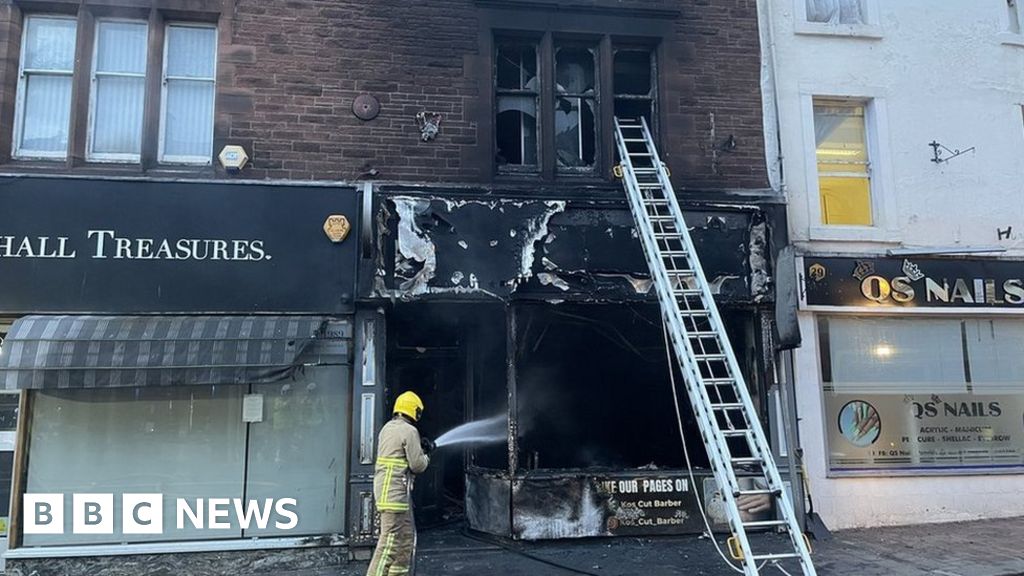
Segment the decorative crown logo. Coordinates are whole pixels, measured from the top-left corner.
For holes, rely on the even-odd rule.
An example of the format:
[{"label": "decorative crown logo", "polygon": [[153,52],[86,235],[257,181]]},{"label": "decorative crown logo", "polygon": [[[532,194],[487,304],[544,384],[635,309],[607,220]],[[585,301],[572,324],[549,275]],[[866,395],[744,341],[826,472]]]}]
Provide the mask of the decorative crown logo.
[{"label": "decorative crown logo", "polygon": [[875,269],[873,262],[867,261],[860,261],[858,260],[852,274],[856,279],[861,280],[874,273]]},{"label": "decorative crown logo", "polygon": [[907,259],[905,259],[903,263],[902,269],[905,275],[912,281],[917,281],[925,277],[925,275],[918,266]]}]

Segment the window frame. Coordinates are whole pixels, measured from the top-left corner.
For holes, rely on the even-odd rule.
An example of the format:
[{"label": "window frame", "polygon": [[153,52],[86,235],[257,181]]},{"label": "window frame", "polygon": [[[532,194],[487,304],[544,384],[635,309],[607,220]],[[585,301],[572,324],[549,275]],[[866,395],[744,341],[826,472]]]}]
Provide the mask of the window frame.
[{"label": "window frame", "polygon": [[808,20],[806,0],[793,0],[794,4],[794,34],[833,36],[870,39],[880,39],[884,36],[880,18],[880,9],[878,0],[859,0],[864,14],[864,24],[832,24],[820,22],[812,22]]},{"label": "window frame", "polygon": [[[652,79],[650,100],[652,104],[652,132],[656,139],[660,123],[662,80],[659,75],[665,34],[643,35],[624,37],[606,29],[575,33],[528,28],[514,29],[493,27],[488,29],[488,37],[483,50],[490,53],[489,79],[490,93],[490,144],[489,170],[492,177],[500,179],[528,178],[546,182],[605,182],[612,179],[612,168],[616,161],[616,150],[611,138],[614,127],[614,55],[617,50],[642,51],[650,54]],[[500,93],[497,89],[497,53],[500,46],[517,43],[533,45],[537,48],[539,88],[538,117],[538,164],[525,166],[497,163],[497,112]],[[554,117],[558,95],[556,83],[556,49],[563,46],[583,46],[593,52],[595,64],[595,157],[593,167],[559,167],[556,155]]]},{"label": "window frame", "polygon": [[[612,114],[615,115],[615,106],[619,100],[642,101],[649,101],[651,108],[651,120],[649,128],[654,136],[658,135],[660,102],[658,97],[659,89],[659,67],[656,47],[650,46],[624,43],[626,44],[613,45],[611,66],[612,76]],[[614,80],[615,64],[615,59],[619,52],[644,52],[648,53],[651,76],[651,83],[650,92],[645,96],[617,92]]]},{"label": "window frame", "polygon": [[[72,141],[71,136],[75,108],[74,87],[78,66],[76,62],[69,73],[42,70],[26,72],[24,65],[27,52],[28,35],[28,22],[33,18],[71,21],[75,23],[75,61],[77,62],[77,50],[80,33],[79,19],[74,16],[56,13],[28,13],[22,19],[22,32],[20,42],[20,48],[15,103],[15,115],[13,129],[11,154],[12,160],[66,160],[71,154]],[[27,82],[29,74],[44,75],[66,76],[70,78],[72,83],[72,95],[69,107],[69,121],[67,129],[67,146],[63,152],[55,152],[24,150],[21,144],[24,129]]]},{"label": "window frame", "polygon": [[[578,139],[581,156],[583,149],[583,106],[586,101],[593,101],[594,139],[594,160],[590,166],[561,166],[558,160],[558,143],[553,141],[552,155],[556,174],[560,176],[579,175],[596,175],[601,173],[603,164],[601,149],[603,108],[602,97],[602,70],[605,66],[601,59],[600,48],[600,39],[593,41],[556,38],[553,43],[551,58],[555,73],[549,87],[553,104],[553,112],[557,116],[559,98],[576,101],[579,107]],[[583,93],[559,92],[557,78],[558,52],[563,49],[582,49],[590,52],[592,56],[594,79],[594,90],[592,95],[587,96]],[[553,124],[552,129],[557,141],[557,127]]]},{"label": "window frame", "polygon": [[[803,123],[805,182],[809,235],[809,240],[844,241],[863,241],[889,243],[899,243],[900,233],[894,225],[892,216],[896,207],[892,192],[895,188],[893,181],[888,140],[888,118],[886,104],[887,91],[883,88],[866,88],[842,92],[814,85],[800,85],[800,95]],[[872,191],[871,198],[872,226],[828,225],[822,224],[814,122],[814,98],[832,100],[847,100],[863,102],[865,109],[865,134],[869,159],[872,167]]]},{"label": "window frame", "polygon": [[[213,141],[216,112],[219,34],[218,25],[199,22],[177,21],[168,21],[163,24],[163,45],[161,49],[161,78],[158,138],[157,163],[163,165],[209,166],[213,161],[214,146]],[[167,92],[169,81],[175,80],[209,82],[213,88],[213,102],[209,119],[210,140],[211,144],[209,152],[205,157],[197,156],[170,156],[165,154],[165,148],[167,101]],[[173,27],[181,27],[211,29],[214,35],[213,70],[210,79],[189,78],[191,77],[171,78],[167,75],[169,38],[168,30]]]},{"label": "window frame", "polygon": [[[495,34],[492,53],[493,62],[490,68],[491,80],[490,86],[493,91],[493,108],[490,120],[493,124],[493,141],[494,151],[491,162],[496,174],[538,176],[542,173],[544,164],[543,149],[544,131],[546,125],[543,121],[544,91],[542,45],[542,38],[523,35]],[[518,96],[533,96],[535,101],[536,143],[536,162],[532,164],[498,164],[496,160],[498,149],[498,135],[497,116],[499,112],[500,101],[503,96],[511,97]],[[504,46],[529,46],[534,49],[537,84],[537,90],[517,90],[498,88],[498,50]]]},{"label": "window frame", "polygon": [[[818,146],[815,140],[815,156],[814,160],[818,186],[818,200],[821,201],[821,178],[867,179],[868,189],[869,212],[871,216],[871,224],[831,224],[824,222],[825,216],[823,211],[817,221],[819,225],[831,227],[841,226],[874,227],[876,223],[874,203],[875,176],[873,172],[872,158],[868,125],[869,121],[868,116],[869,101],[853,98],[840,99],[815,97],[812,101],[814,114],[816,118],[818,108],[836,108],[863,109],[863,116],[864,136],[863,143],[866,159],[863,163],[864,168],[863,172],[851,170],[838,170],[822,171],[821,167],[822,161],[817,157]],[[815,134],[817,131],[817,123],[815,117],[814,122]],[[850,162],[851,166],[860,162]]]},{"label": "window frame", "polygon": [[[85,160],[90,163],[109,163],[140,164],[146,137],[146,103],[149,98],[148,80],[150,76],[150,42],[152,35],[150,22],[146,19],[115,17],[102,17],[95,19],[92,31],[92,51],[89,75],[89,84]],[[114,73],[102,72],[103,76],[114,77],[141,78],[143,87],[142,119],[140,125],[140,148],[138,154],[98,152],[94,151],[96,112],[98,85],[97,67],[99,52],[99,30],[101,25],[108,22],[144,24],[146,32],[146,70],[141,76],[135,73]]]}]

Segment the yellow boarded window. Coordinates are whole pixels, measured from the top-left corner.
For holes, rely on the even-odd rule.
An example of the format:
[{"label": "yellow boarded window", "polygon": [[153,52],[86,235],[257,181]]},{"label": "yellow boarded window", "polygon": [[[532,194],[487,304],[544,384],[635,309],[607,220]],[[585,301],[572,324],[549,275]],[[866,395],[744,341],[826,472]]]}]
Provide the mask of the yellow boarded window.
[{"label": "yellow boarded window", "polygon": [[822,223],[828,225],[850,225],[869,226],[873,225],[871,195],[870,166],[867,146],[864,103],[856,102],[814,99],[814,121],[817,165],[822,219]]}]

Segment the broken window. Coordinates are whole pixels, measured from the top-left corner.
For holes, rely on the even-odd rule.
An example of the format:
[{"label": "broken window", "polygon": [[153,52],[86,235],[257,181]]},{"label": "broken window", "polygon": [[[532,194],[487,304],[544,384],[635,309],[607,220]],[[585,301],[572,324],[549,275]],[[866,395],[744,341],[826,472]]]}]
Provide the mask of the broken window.
[{"label": "broken window", "polygon": [[857,25],[866,23],[864,15],[863,0],[806,0],[807,21],[830,24],[850,24]]},{"label": "broken window", "polygon": [[499,43],[496,52],[496,145],[496,162],[500,166],[538,167],[537,117],[539,90],[537,51],[536,45],[516,43]]},{"label": "broken window", "polygon": [[653,52],[648,49],[620,49],[615,51],[613,76],[614,80],[614,112],[616,117],[627,119],[645,118],[649,125],[653,124],[656,89],[654,81],[655,75]]},{"label": "broken window", "polygon": [[587,47],[561,46],[555,49],[556,76],[555,129],[555,144],[558,169],[592,168],[595,164],[596,150],[596,112],[597,100],[596,95],[595,50]]}]

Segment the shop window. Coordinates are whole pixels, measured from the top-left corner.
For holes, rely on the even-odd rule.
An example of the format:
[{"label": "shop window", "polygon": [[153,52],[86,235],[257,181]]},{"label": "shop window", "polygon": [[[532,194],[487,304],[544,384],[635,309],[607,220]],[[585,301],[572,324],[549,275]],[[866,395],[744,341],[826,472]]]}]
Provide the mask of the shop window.
[{"label": "shop window", "polygon": [[[76,58],[76,19],[50,16],[30,16],[25,19],[13,151],[14,158],[60,159],[83,156],[90,162],[140,163],[147,148],[154,151],[152,161],[167,164],[211,164],[215,89],[216,27],[172,22],[161,29],[152,29],[146,21],[100,18],[90,31],[93,51],[87,58]],[[71,96],[74,77],[87,73],[91,83],[81,98]],[[69,139],[69,127],[87,116],[87,129],[84,138]],[[159,102],[159,122],[146,122],[146,101]],[[159,94],[148,80],[156,71],[162,71]],[[163,42],[159,49],[151,49],[150,37],[162,34]]]},{"label": "shop window", "polygon": [[814,123],[816,160],[822,223],[828,225],[872,226],[872,184],[866,124],[866,102],[820,99],[814,98]]},{"label": "shop window", "polygon": [[497,98],[496,134],[497,140],[496,160],[499,166],[538,170],[538,119],[539,97],[538,52],[536,44],[498,43],[496,54],[496,67],[495,71]]},{"label": "shop window", "polygon": [[160,148],[160,161],[168,163],[209,163],[213,148],[213,118],[215,91],[216,29],[212,27],[174,24],[167,27],[165,42]]},{"label": "shop window", "polygon": [[953,471],[1012,471],[1024,468],[1024,442],[1019,435],[1020,415],[1024,407],[1024,394],[1018,384],[1024,376],[1024,321],[1006,318],[873,317],[827,316],[817,320],[830,471],[837,474],[946,473]]},{"label": "shop window", "polygon": [[139,162],[141,149],[148,41],[148,24],[144,21],[111,21],[99,20],[96,25],[90,112],[88,160]]},{"label": "shop window", "polygon": [[568,45],[555,47],[555,144],[558,169],[564,171],[588,170],[593,168],[596,160],[597,136],[597,121],[596,54],[594,48]]},{"label": "shop window", "polygon": [[13,155],[18,158],[63,158],[67,157],[71,107],[72,82],[74,69],[77,23],[73,18],[30,16],[25,21],[23,34],[16,102],[16,116]]},{"label": "shop window", "polygon": [[620,118],[645,118],[653,131],[654,125],[656,92],[654,58],[653,51],[646,49],[620,49],[615,51],[613,76],[614,80],[614,115]]},{"label": "shop window", "polygon": [[866,23],[863,0],[806,0],[806,15],[809,22],[832,24],[861,25]]},{"label": "shop window", "polygon": [[[297,379],[275,384],[61,390],[33,392],[27,493],[114,493],[115,518],[120,518],[122,493],[159,493],[164,495],[163,534],[72,534],[70,515],[66,514],[64,535],[24,534],[25,546],[129,543],[279,536],[308,536],[344,533],[347,468],[348,387],[346,366],[307,366]],[[182,529],[177,528],[176,499],[186,498],[194,509],[197,498],[237,498],[262,503],[269,499],[295,498],[298,525],[290,531],[274,526],[289,519],[273,516],[265,528],[241,525],[233,511],[221,520],[231,525],[225,529],[197,529],[187,518]],[[250,423],[243,420],[243,400],[252,393],[263,396],[262,419]],[[65,509],[71,505],[67,495]]]}]

